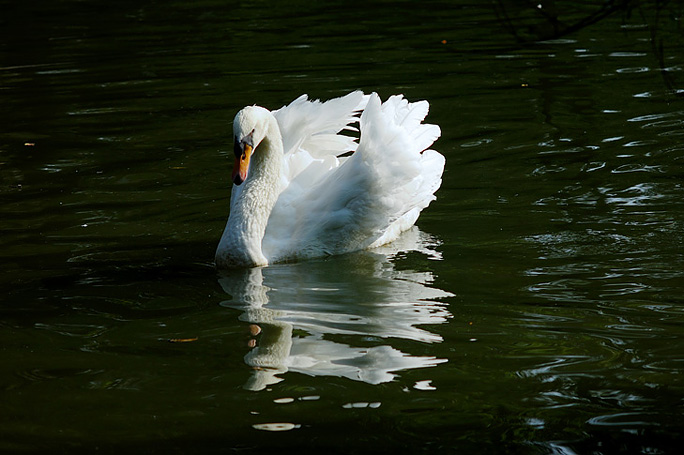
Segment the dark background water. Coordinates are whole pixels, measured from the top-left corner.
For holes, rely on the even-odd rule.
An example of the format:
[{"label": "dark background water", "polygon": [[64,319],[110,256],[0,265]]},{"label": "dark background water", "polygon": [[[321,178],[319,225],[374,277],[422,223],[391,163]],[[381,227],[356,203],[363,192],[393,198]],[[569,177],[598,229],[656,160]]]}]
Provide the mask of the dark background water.
[{"label": "dark background water", "polygon": [[[2,297],[0,305],[0,452],[92,453],[96,452],[203,453],[278,451],[501,453],[676,453],[684,438],[684,185],[684,7],[680,1],[550,2],[234,2],[74,1],[0,2],[0,253]],[[400,244],[380,250],[220,275],[212,268],[213,253],[228,215],[231,120],[238,108],[255,103],[275,109],[304,93],[324,100],[356,89],[431,101],[429,121],[441,125],[443,136],[434,147],[448,157],[443,186],[434,202]]]}]

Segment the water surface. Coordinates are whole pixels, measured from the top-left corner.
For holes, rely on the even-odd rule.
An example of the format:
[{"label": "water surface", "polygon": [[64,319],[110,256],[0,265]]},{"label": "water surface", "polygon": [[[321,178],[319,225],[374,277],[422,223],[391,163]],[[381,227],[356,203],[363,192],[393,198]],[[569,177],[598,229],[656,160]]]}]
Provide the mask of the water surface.
[{"label": "water surface", "polygon": [[[204,2],[36,2],[4,5],[0,24],[0,165],[2,296],[0,319],[1,452],[13,453],[213,453],[293,449],[351,453],[396,451],[462,453],[674,453],[684,438],[684,297],[684,167],[684,63],[681,2],[635,2],[614,11],[587,2],[523,4],[516,2],[348,2],[342,5],[295,3],[277,7],[268,2]],[[324,100],[356,89],[431,101],[429,121],[440,125],[444,134],[434,147],[448,157],[443,186],[436,200],[401,241],[384,249],[247,271],[216,273],[212,256],[228,215],[231,120],[237,110],[248,103],[277,108],[304,93]]]}]

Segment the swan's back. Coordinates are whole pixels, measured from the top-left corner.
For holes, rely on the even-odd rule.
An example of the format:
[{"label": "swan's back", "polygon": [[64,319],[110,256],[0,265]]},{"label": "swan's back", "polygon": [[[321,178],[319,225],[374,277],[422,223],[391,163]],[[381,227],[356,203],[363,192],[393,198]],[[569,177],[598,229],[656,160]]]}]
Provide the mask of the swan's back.
[{"label": "swan's back", "polygon": [[[340,253],[378,246],[390,242],[414,224],[420,212],[435,198],[434,194],[440,186],[445,160],[438,152],[428,149],[440,134],[439,126],[421,123],[430,109],[426,100],[411,104],[401,96],[393,96],[382,104],[377,94],[365,95],[359,91],[325,102],[309,101],[303,96],[274,113],[282,134],[285,158],[281,175],[281,193],[270,216],[262,245],[263,252],[270,262]],[[352,135],[342,131],[360,131],[359,141]]]}]

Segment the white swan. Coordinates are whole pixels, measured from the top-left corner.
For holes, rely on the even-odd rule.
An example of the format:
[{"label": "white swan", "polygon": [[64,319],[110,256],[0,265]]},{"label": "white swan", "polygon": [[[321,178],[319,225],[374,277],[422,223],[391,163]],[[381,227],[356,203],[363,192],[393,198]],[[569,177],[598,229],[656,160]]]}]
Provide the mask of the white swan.
[{"label": "white swan", "polygon": [[[308,101],[306,94],[275,112],[254,105],[246,107],[236,115],[233,126],[235,162],[229,218],[216,252],[215,263],[219,268],[261,266],[276,262],[342,253],[379,246],[392,241],[415,223],[421,210],[429,205],[441,183],[445,160],[438,152],[428,149],[440,134],[439,126],[422,123],[430,108],[426,101],[410,103],[400,95],[393,96],[382,104],[377,94],[366,95],[358,91],[326,102]],[[359,140],[348,134],[340,134],[343,130],[356,131],[356,123],[361,131]]]}]

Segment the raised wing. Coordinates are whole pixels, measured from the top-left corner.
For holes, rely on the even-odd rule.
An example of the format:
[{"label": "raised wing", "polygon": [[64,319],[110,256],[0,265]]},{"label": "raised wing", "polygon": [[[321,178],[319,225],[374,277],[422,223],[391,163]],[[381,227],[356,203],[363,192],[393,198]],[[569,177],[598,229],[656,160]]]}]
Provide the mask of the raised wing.
[{"label": "raised wing", "polygon": [[[421,124],[428,111],[428,102],[409,103],[400,96],[393,96],[383,105],[376,93],[365,99],[359,91],[345,97],[304,107],[307,101],[301,98],[279,111],[287,132],[303,126],[307,131],[287,140],[286,152],[291,154],[289,175],[291,179],[282,193],[271,215],[262,248],[269,260],[343,253],[389,242],[414,223],[420,211],[429,204],[441,182],[444,158],[435,151],[425,151],[440,134],[439,126]],[[360,141],[357,147],[350,138],[335,133],[349,126],[350,114],[336,119],[330,112],[353,112],[353,105],[362,105],[366,100],[367,105],[360,119]],[[320,146],[324,143],[344,144],[357,150],[347,158],[336,158],[336,152]],[[327,125],[317,133],[310,133],[305,118],[320,126]],[[283,110],[296,107],[296,115],[292,118]],[[292,167],[297,167],[299,172],[292,172]],[[331,102],[330,111],[325,108]]]}]

